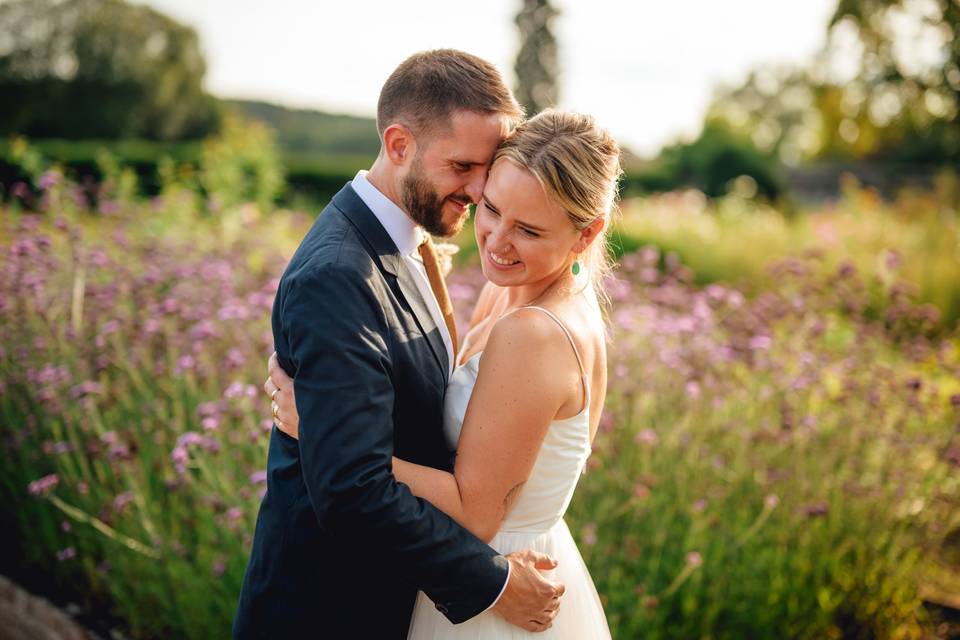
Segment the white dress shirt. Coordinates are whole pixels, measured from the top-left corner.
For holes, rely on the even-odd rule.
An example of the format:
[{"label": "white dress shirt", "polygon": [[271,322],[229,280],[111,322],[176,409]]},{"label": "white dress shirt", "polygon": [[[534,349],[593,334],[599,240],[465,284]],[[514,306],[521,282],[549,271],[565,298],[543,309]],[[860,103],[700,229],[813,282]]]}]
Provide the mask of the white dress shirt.
[{"label": "white dress shirt", "polygon": [[351,184],[355,192],[374,214],[398,249],[406,265],[414,275],[415,282],[441,334],[448,356],[448,377],[452,373],[455,362],[451,337],[441,310],[433,291],[418,249],[425,237],[425,232],[396,204],[384,195],[366,179],[366,171],[360,170]]},{"label": "white dress shirt", "polygon": [[[367,171],[360,170],[351,183],[352,188],[380,222],[395,245],[410,271],[415,275],[414,279],[440,332],[447,350],[449,366],[448,375],[452,374],[455,362],[451,338],[442,313],[429,282],[418,248],[425,236],[423,231],[404,210],[387,197],[366,179]],[[493,607],[503,594],[509,581],[510,567],[508,562],[508,576],[500,593],[487,610]]]}]

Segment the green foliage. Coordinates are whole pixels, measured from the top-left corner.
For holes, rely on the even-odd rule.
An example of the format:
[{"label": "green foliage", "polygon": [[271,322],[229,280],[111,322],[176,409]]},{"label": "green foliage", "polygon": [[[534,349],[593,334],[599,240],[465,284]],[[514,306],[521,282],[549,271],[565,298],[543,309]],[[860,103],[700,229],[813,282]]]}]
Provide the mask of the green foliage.
[{"label": "green foliage", "polygon": [[[803,68],[762,67],[754,71],[741,86],[720,88],[707,118],[722,121],[733,130],[752,137],[755,144],[789,164],[822,159],[868,159],[876,161],[920,163],[931,166],[956,164],[960,158],[960,9],[954,0],[932,0],[928,2],[908,2],[901,0],[840,0],[828,27],[828,38],[824,49]],[[922,52],[914,43],[925,42]]]},{"label": "green foliage", "polygon": [[[831,34],[853,33],[862,46],[856,78],[844,87],[845,97],[860,96],[852,102],[849,116],[858,121],[869,119],[878,125],[937,146],[941,154],[956,158],[960,155],[960,6],[954,0],[931,0],[922,4],[903,0],[840,0],[830,23]],[[909,38],[923,42],[936,53],[923,55],[906,45]],[[946,139],[935,140],[938,135]]]},{"label": "green foliage", "polygon": [[742,176],[748,177],[752,182],[749,189],[768,199],[777,199],[783,193],[783,184],[772,156],[761,152],[747,139],[732,133],[723,124],[708,121],[697,139],[690,143],[681,143],[665,148],[653,166],[627,177],[627,188],[635,185],[651,187],[651,190],[665,190],[681,187],[693,187],[712,197],[722,196],[734,188],[735,181]]},{"label": "green foliage", "polygon": [[956,173],[942,173],[935,192],[903,191],[894,202],[885,202],[872,190],[859,187],[853,179],[848,179],[841,202],[789,216],[768,205],[751,202],[736,194],[712,203],[696,192],[674,193],[633,200],[623,205],[624,214],[614,232],[615,244],[630,252],[648,243],[674,255],[692,270],[692,276],[698,284],[726,283],[755,294],[776,287],[780,275],[767,267],[784,256],[812,254],[818,256],[825,270],[835,270],[846,264],[863,275],[869,286],[865,299],[873,316],[882,317],[898,308],[906,291],[930,307],[908,324],[928,330],[952,329],[960,320],[960,264],[957,260],[957,240],[960,235],[960,223],[955,212],[960,195]]},{"label": "green foliage", "polygon": [[196,32],[145,6],[129,4],[121,0],[17,0],[0,5],[0,39],[4,42],[0,63],[0,135],[23,134],[38,137],[89,138],[122,138],[139,137],[163,140],[197,139],[217,129],[219,114],[216,103],[202,88],[205,66]]},{"label": "green foliage", "polygon": [[272,131],[263,123],[246,121],[233,117],[228,117],[220,134],[204,143],[200,166],[200,181],[209,197],[216,202],[216,207],[232,207],[245,202],[256,202],[263,211],[267,210],[284,186],[283,169]]},{"label": "green foliage", "polygon": [[[953,434],[960,410],[960,343],[955,332],[932,332],[926,306],[916,306],[901,280],[928,269],[956,239],[956,221],[932,215],[959,192],[944,178],[935,205],[918,193],[884,206],[870,192],[851,187],[839,209],[788,219],[733,194],[713,205],[692,191],[627,204],[621,237],[631,248],[611,289],[613,342],[606,408],[587,471],[567,518],[598,586],[615,638],[932,637],[920,591],[935,574],[949,592],[952,575],[941,562],[960,529],[959,451]],[[148,202],[134,198],[122,163],[105,154],[100,159],[110,206],[94,213],[56,168],[36,166],[34,211],[23,213],[23,197],[0,207],[0,495],[8,536],[18,537],[23,571],[54,573],[76,602],[119,617],[133,637],[211,638],[227,636],[248,555],[263,478],[270,410],[259,388],[272,341],[268,318],[278,276],[312,219],[307,215],[234,206],[210,215],[208,199],[198,197],[202,175],[170,160],[161,163],[162,195]],[[690,266],[647,245],[649,240],[671,246],[698,270],[715,259],[714,276],[733,273],[750,295],[730,286],[694,286]],[[463,319],[483,276],[462,267],[449,287]],[[207,160],[233,162],[226,148],[249,151],[241,139],[215,148]],[[893,303],[890,314],[873,313],[874,281]],[[933,271],[948,287],[960,281],[947,260]],[[811,238],[822,251],[783,261],[809,247]],[[24,142],[16,152],[41,162]]]},{"label": "green foliage", "polygon": [[[35,176],[27,166],[46,166],[40,159],[45,158],[58,163],[70,175],[79,180],[90,179],[98,183],[105,179],[96,158],[103,150],[115,157],[120,164],[134,172],[142,195],[158,195],[168,181],[163,177],[165,165],[171,162],[178,168],[174,173],[181,175],[200,165],[202,159],[203,141],[163,142],[144,140],[82,140],[44,139],[27,141],[23,137],[9,141],[0,141],[0,182],[10,187],[17,181]],[[309,151],[280,151],[280,161],[286,186],[278,192],[284,202],[300,201],[309,204],[310,210],[317,211],[359,171],[370,167],[377,154],[340,153]],[[31,151],[29,158],[15,151],[19,145]]]},{"label": "green foliage", "polygon": [[252,101],[228,100],[224,105],[247,119],[262,121],[276,131],[277,142],[288,156],[339,156],[358,155],[371,159],[363,166],[367,168],[379,152],[380,143],[374,118],[331,114],[315,110],[291,109],[268,103]]}]

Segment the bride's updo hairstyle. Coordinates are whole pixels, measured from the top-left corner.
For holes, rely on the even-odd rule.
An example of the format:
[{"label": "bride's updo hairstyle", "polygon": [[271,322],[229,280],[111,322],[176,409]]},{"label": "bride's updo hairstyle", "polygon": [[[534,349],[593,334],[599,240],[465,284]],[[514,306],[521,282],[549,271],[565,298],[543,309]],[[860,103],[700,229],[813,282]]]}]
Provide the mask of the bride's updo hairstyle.
[{"label": "bride's updo hairstyle", "polygon": [[569,111],[549,109],[518,125],[497,150],[494,160],[505,158],[534,175],[549,196],[563,208],[576,229],[582,230],[600,217],[607,221],[600,234],[579,258],[587,270],[590,283],[600,300],[607,301],[602,282],[613,266],[606,241],[617,196],[617,182],[621,174],[620,147],[609,132],[598,126],[592,116]]}]

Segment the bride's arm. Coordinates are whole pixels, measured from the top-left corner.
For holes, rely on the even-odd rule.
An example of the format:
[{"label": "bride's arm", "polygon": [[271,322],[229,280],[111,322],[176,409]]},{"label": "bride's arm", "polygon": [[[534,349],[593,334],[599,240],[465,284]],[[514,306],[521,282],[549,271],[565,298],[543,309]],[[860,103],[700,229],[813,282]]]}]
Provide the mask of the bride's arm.
[{"label": "bride's arm", "polygon": [[[520,311],[501,319],[493,329],[484,349],[477,381],[468,405],[460,438],[454,472],[450,473],[393,457],[393,471],[397,480],[407,485],[414,494],[431,502],[481,539],[488,541],[496,534],[513,498],[528,478],[550,423],[573,389],[578,389],[579,377],[571,368],[571,357],[563,336],[552,320],[540,313]],[[268,394],[280,387],[276,400],[281,406],[278,427],[296,438],[297,418],[289,380],[271,361],[271,377],[264,386]]]},{"label": "bride's arm", "polygon": [[394,474],[397,480],[409,486],[414,494],[431,502],[481,539],[488,541],[497,533],[513,498],[528,478],[550,423],[580,378],[572,374],[569,349],[564,349],[564,338],[552,320],[540,313],[522,311],[503,318],[494,328],[484,349],[477,382],[469,402],[462,430],[453,474],[394,458]]}]

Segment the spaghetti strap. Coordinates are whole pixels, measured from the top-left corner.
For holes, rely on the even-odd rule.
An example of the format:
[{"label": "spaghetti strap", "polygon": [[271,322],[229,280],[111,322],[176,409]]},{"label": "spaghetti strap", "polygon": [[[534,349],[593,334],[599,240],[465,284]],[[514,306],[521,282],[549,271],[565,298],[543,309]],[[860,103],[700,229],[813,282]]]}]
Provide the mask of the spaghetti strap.
[{"label": "spaghetti strap", "polygon": [[544,313],[557,323],[563,331],[571,345],[577,360],[580,372],[580,376],[584,391],[585,397],[583,406],[581,412],[589,405],[590,399],[589,387],[583,362],[571,333],[565,325],[555,313],[543,307],[532,305],[517,307],[514,311],[521,309],[535,309]]}]

